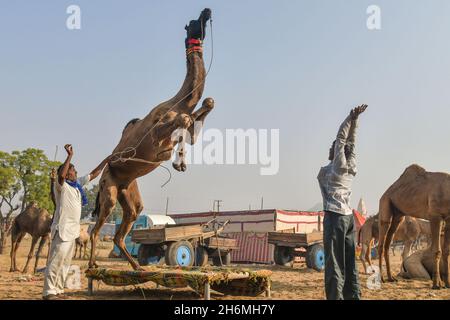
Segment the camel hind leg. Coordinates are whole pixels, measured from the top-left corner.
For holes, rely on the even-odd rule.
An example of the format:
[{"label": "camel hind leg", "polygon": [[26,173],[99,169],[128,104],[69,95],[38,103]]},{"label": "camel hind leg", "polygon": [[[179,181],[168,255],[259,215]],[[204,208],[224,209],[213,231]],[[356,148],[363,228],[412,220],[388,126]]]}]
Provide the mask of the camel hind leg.
[{"label": "camel hind leg", "polygon": [[88,263],[89,268],[97,267],[96,260],[96,254],[95,250],[99,235],[99,231],[104,224],[114,208],[116,204],[117,198],[117,188],[109,175],[108,169],[105,169],[103,176],[102,176],[100,184],[101,184],[98,196],[98,203],[94,213],[98,215],[96,223],[92,230],[90,238],[91,244],[90,258]]},{"label": "camel hind leg", "polygon": [[[384,283],[383,271],[382,273],[384,250],[385,252],[385,243],[386,235],[390,227],[392,218],[394,214],[393,213],[390,201],[390,199],[384,196],[380,199],[379,210],[379,217],[378,221],[379,225],[378,249],[379,263],[379,269],[381,280]],[[389,243],[387,248],[389,249],[390,243]]]},{"label": "camel hind leg", "polygon": [[120,250],[123,256],[125,256],[129,263],[130,263],[134,270],[144,270],[140,266],[132,257],[128,251],[126,247],[124,239],[128,234],[132,228],[134,223],[139,215],[143,208],[142,203],[136,180],[134,180],[128,187],[127,189],[122,189],[119,193],[118,200],[123,210],[123,217],[122,222],[114,237],[114,242]]},{"label": "camel hind leg", "polygon": [[20,232],[14,235],[13,233],[12,237],[11,254],[10,252],[11,263],[10,272],[12,272],[19,271],[18,267],[17,269],[16,258],[16,254],[21,242],[24,237],[26,233],[24,232]]}]

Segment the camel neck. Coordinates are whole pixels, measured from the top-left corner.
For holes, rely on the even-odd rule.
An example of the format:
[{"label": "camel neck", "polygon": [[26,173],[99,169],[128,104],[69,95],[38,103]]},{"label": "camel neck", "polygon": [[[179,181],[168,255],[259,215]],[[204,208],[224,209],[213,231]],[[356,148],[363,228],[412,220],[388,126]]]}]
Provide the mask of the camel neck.
[{"label": "camel neck", "polygon": [[206,74],[203,57],[201,42],[199,43],[189,43],[186,50],[187,70],[186,76],[183,84],[180,90],[172,100],[177,102],[183,99],[179,106],[179,108],[182,112],[191,113],[199,101],[203,93],[204,87],[204,82]]}]

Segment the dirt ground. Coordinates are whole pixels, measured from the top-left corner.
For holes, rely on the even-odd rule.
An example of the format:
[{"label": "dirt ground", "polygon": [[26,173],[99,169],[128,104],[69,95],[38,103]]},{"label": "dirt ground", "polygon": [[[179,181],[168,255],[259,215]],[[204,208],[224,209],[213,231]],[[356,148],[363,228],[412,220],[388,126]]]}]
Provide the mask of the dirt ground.
[{"label": "dirt ground", "polygon": [[[272,299],[293,300],[315,300],[324,298],[323,274],[306,268],[303,263],[296,263],[293,268],[265,265],[241,265],[247,268],[272,270]],[[87,267],[87,260],[73,259],[73,264],[79,265],[82,272],[82,286],[80,290],[66,290],[67,295],[72,299],[80,300],[99,299],[97,300],[109,299],[113,300],[120,299],[201,299],[191,288],[179,289],[156,288],[155,284],[151,282],[137,286],[113,287],[103,284],[95,285],[96,294],[92,297],[87,295],[87,280],[84,276],[84,271]],[[431,282],[427,281],[409,280],[400,279],[398,283],[391,283],[383,284],[380,290],[368,289],[366,284],[368,277],[362,273],[362,265],[359,264],[360,272],[360,280],[363,299],[396,300],[416,300],[421,299],[450,300],[450,289],[431,290]],[[43,284],[43,274],[31,275],[25,275],[19,272],[9,273],[10,259],[9,255],[10,247],[6,246],[4,253],[0,257],[0,300],[6,300],[41,299]],[[107,258],[112,246],[112,242],[101,242],[99,246],[99,265],[103,267],[122,269],[126,270],[130,268],[126,262]],[[30,245],[30,239],[28,235],[22,242],[17,257],[18,268],[23,268]],[[267,299],[264,295],[254,298],[239,296],[225,296],[213,292],[211,299]],[[392,259],[394,272],[398,272],[400,268],[400,251]],[[45,252],[39,263],[39,268],[45,267],[47,246]],[[33,259],[31,265],[35,264]]]}]

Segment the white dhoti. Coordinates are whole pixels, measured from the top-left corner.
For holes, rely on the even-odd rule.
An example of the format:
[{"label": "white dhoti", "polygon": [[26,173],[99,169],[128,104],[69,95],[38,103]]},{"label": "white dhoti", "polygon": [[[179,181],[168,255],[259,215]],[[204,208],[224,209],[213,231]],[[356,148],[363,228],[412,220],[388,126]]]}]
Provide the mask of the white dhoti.
[{"label": "white dhoti", "polygon": [[50,252],[45,274],[43,294],[44,297],[51,294],[55,295],[64,293],[64,288],[70,266],[76,241],[63,241],[57,231],[51,244]]}]

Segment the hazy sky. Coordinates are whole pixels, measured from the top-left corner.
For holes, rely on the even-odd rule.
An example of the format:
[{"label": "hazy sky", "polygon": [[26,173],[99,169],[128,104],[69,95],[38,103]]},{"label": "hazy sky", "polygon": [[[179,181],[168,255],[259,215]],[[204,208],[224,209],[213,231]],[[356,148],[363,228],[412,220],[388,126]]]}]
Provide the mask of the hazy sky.
[{"label": "hazy sky", "polygon": [[[263,195],[265,208],[308,209],[322,200],[316,177],[321,166],[327,164],[328,149],[341,122],[354,105],[366,103],[370,106],[361,118],[357,140],[358,174],[354,182],[352,203],[356,206],[360,197],[364,197],[370,213],[376,213],[380,196],[409,164],[417,163],[432,171],[450,171],[450,89],[450,1],[374,0],[334,1],[229,1],[105,1],[74,0],[70,1],[0,1],[0,150],[9,151],[30,147],[41,148],[53,159],[56,144],[60,146],[58,160],[63,161],[62,145],[72,142],[75,150],[74,162],[80,173],[87,173],[112,151],[119,140],[123,126],[130,119],[144,116],[157,104],[177,92],[185,76],[184,27],[189,20],[197,18],[204,6],[213,9],[214,45],[214,62],[206,83],[205,95],[215,98],[216,107],[206,121],[205,128],[232,129],[280,129],[280,170],[276,176],[259,176],[259,166],[214,165],[190,165],[186,173],[173,172],[172,181],[163,189],[159,186],[168,179],[165,170],[159,169],[139,180],[146,212],[164,211],[166,197],[170,198],[170,212],[211,210],[213,199],[222,199],[222,210],[257,208]],[[66,8],[71,4],[80,5],[82,12],[82,30],[71,31],[66,28]],[[382,30],[371,31],[366,28],[366,9],[371,3],[381,7]],[[211,37],[208,29],[204,59],[209,62],[211,50]]]}]

